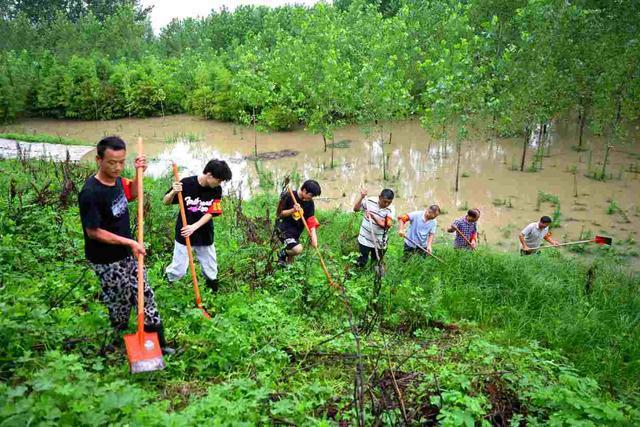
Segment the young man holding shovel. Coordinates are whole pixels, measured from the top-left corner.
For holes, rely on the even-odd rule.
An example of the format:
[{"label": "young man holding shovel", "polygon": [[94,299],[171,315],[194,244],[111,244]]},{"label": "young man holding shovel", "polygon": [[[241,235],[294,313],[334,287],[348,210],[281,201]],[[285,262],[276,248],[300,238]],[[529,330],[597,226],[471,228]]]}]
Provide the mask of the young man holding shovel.
[{"label": "young man holding shovel", "polygon": [[[130,313],[137,300],[137,282],[138,266],[135,258],[140,254],[145,254],[145,248],[132,238],[129,219],[128,203],[137,198],[137,172],[133,181],[120,177],[125,165],[126,145],[122,139],[116,136],[108,136],[98,142],[96,159],[99,171],[86,181],[79,195],[80,214],[83,230],[86,256],[100,280],[103,292],[102,299],[108,309],[111,323],[117,334],[128,328]],[[144,278],[144,331],[149,332],[157,332],[160,345],[164,354],[172,354],[176,351],[167,346],[159,313],[155,302],[153,290],[149,286],[145,271]],[[139,168],[146,169],[147,165],[145,156],[140,156],[135,159],[136,172]]]},{"label": "young man holding shovel", "polygon": [[539,221],[531,223],[522,230],[518,237],[521,245],[520,254],[524,256],[530,255],[534,253],[539,252],[538,249],[541,245],[543,240],[545,240],[554,246],[558,245],[560,243],[553,239],[551,234],[549,231],[549,227],[553,220],[548,216],[542,216]]},{"label": "young man holding shovel", "polygon": [[317,237],[316,230],[319,224],[315,217],[315,206],[312,198],[321,194],[321,188],[318,182],[314,180],[307,180],[302,185],[299,191],[292,191],[295,200],[293,200],[290,193],[286,191],[281,195],[276,214],[277,216],[276,226],[278,230],[280,240],[286,245],[278,254],[278,265],[283,266],[292,263],[294,259],[302,253],[303,247],[299,240],[302,233],[305,227],[301,219],[302,215],[306,221],[310,231],[310,240],[311,244],[315,249],[317,246]]},{"label": "young man holding shovel", "polygon": [[456,219],[446,231],[450,233],[455,232],[456,236],[453,245],[455,249],[460,249],[475,250],[477,246],[478,233],[477,230],[477,222],[480,216],[480,211],[477,209],[469,209],[466,216]]},{"label": "young man holding shovel", "polygon": [[[404,238],[404,253],[405,257],[415,254],[426,255],[420,247],[424,248],[428,253],[432,253],[432,245],[437,226],[437,222],[436,218],[440,214],[440,210],[439,206],[434,204],[430,206],[424,211],[415,211],[399,217],[400,223],[399,235]],[[410,225],[409,233],[405,233],[405,228],[408,222]]]},{"label": "young man holding shovel", "polygon": [[221,200],[222,196],[222,189],[220,183],[231,180],[233,174],[225,161],[215,159],[208,162],[201,174],[183,178],[179,181],[174,182],[163,198],[163,204],[168,205],[178,203],[177,193],[182,192],[185,206],[187,225],[183,226],[179,213],[177,217],[175,229],[175,237],[173,257],[171,264],[166,268],[165,273],[169,282],[175,282],[185,275],[189,264],[189,260],[185,238],[189,236],[191,245],[201,265],[207,286],[215,293],[218,289],[219,285],[217,277],[218,272],[216,252],[214,242],[214,227],[212,218],[222,214]]},{"label": "young man holding shovel", "polygon": [[371,260],[375,262],[378,257],[382,257],[387,245],[386,232],[391,228],[395,214],[395,210],[391,205],[394,198],[394,192],[389,189],[383,189],[377,200],[366,198],[368,191],[363,188],[353,208],[354,212],[364,211],[364,217],[359,231],[358,240],[360,255],[357,260],[357,267],[364,267],[371,256]]}]

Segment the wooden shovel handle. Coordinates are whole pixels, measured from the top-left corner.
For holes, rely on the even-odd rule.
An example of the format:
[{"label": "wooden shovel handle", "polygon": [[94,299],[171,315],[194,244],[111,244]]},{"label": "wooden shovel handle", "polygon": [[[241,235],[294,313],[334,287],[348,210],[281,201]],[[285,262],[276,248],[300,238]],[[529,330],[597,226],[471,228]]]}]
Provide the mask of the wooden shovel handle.
[{"label": "wooden shovel handle", "polygon": [[569,242],[559,244],[555,245],[549,245],[541,246],[534,248],[530,248],[530,250],[539,250],[549,248],[555,248],[563,246],[567,246],[571,245],[582,244],[588,243],[595,242],[595,239],[588,239],[590,240],[585,240]]},{"label": "wooden shovel handle", "polygon": [[[188,235],[185,239],[187,250],[189,262],[190,272],[192,278],[196,300],[196,305],[198,308],[202,308],[202,304],[195,268],[190,240]],[[184,206],[184,202],[182,193],[180,190],[177,194],[179,205],[181,218],[183,227],[188,225],[186,217],[186,211]],[[172,165],[174,177],[175,181],[180,181],[177,165],[174,162]]]},{"label": "wooden shovel handle", "polygon": [[[309,227],[304,216],[304,212],[300,214],[300,216],[305,228],[310,238],[311,238],[311,232]],[[294,195],[293,191],[292,191],[290,186],[287,186],[287,189],[292,200],[295,209],[295,205],[298,204]]]},{"label": "wooden shovel handle", "polygon": [[452,224],[452,228],[464,239],[469,246],[470,247],[473,249],[472,245],[468,238],[461,232],[457,226]]},{"label": "wooden shovel handle", "polygon": [[[144,255],[139,252],[137,259],[138,264],[137,275],[137,331],[140,338],[140,343],[142,347],[144,343]],[[138,198],[137,211],[138,226],[137,233],[137,240],[140,246],[144,247],[144,203],[143,186],[144,168],[136,167],[137,189],[137,200]],[[143,142],[142,137],[138,137],[137,142],[138,157],[143,155]]]},{"label": "wooden shovel handle", "polygon": [[416,247],[420,249],[428,255],[432,257],[441,263],[444,263],[444,261],[430,252],[419,244],[411,239],[405,234],[404,239],[405,239],[416,246]]},{"label": "wooden shovel handle", "polygon": [[[337,285],[336,285],[331,276],[327,268],[324,260],[322,255],[317,246],[316,245],[315,250],[321,263],[322,268],[325,275],[331,286],[337,289],[341,288]],[[304,213],[301,214],[301,219],[311,240],[311,232],[309,227],[304,217]],[[294,205],[294,208],[297,202],[293,192],[290,186],[287,186],[287,189]]]}]

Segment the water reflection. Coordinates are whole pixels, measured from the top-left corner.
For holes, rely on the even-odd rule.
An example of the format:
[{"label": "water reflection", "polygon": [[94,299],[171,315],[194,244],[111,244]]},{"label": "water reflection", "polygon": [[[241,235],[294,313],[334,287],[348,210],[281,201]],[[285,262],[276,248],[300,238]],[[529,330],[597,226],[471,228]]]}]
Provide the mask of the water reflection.
[{"label": "water reflection", "polygon": [[145,175],[152,177],[157,178],[172,174],[172,164],[175,162],[179,169],[181,177],[196,175],[200,174],[209,160],[214,159],[224,159],[228,163],[232,173],[232,180],[224,184],[225,189],[231,188],[241,191],[243,195],[250,195],[250,175],[248,163],[239,152],[233,153],[223,153],[207,144],[190,142],[180,137],[175,144],[168,146],[165,150],[161,151],[153,157],[149,159],[149,165]]},{"label": "water reflection", "polygon": [[[578,152],[571,148],[577,144],[575,121],[560,121],[548,127],[541,140],[539,129],[534,129],[526,151],[525,170],[530,168],[537,152],[542,153],[542,170],[534,173],[514,171],[520,167],[523,137],[500,138],[488,133],[475,133],[461,143],[459,191],[454,192],[457,155],[455,141],[429,137],[416,121],[385,123],[383,137],[377,131],[367,134],[358,126],[347,126],[336,131],[335,141],[350,141],[346,144],[338,143],[333,150],[333,168],[331,164],[332,149],[325,151],[321,137],[301,131],[257,135],[259,152],[298,151],[298,156],[258,162],[247,161],[246,157],[253,154],[253,130],[226,124],[185,116],[174,116],[141,120],[128,119],[106,122],[84,122],[41,120],[25,120],[3,131],[50,133],[78,139],[95,140],[97,135],[117,133],[130,142],[140,133],[145,139],[145,150],[152,161],[148,173],[154,177],[169,174],[171,161],[177,161],[183,175],[199,173],[210,158],[226,159],[232,168],[234,179],[226,188],[239,188],[246,198],[262,188],[275,193],[282,178],[294,170],[301,180],[312,178],[321,181],[323,192],[317,203],[320,208],[350,209],[362,186],[366,186],[372,196],[385,187],[391,188],[398,194],[394,203],[398,213],[422,208],[436,202],[447,212],[438,219],[443,226],[462,214],[465,207],[479,207],[483,213],[479,224],[489,244],[501,244],[509,250],[517,247],[516,234],[523,226],[555,210],[549,203],[537,203],[540,190],[558,197],[560,202],[561,228],[554,232],[559,239],[578,237],[581,231],[611,234],[619,239],[638,239],[640,227],[640,176],[637,172],[640,159],[638,137],[629,139],[634,142],[611,151],[608,169],[614,177],[604,183],[585,177],[602,167],[605,139],[586,132],[583,145],[592,151]],[[169,144],[165,141],[178,134],[199,135],[198,142],[178,138],[177,143]],[[611,200],[623,213],[608,213]],[[576,167],[576,183],[579,196],[575,197],[572,167]],[[383,181],[383,157],[388,179]],[[637,136],[638,129],[630,129]]]}]

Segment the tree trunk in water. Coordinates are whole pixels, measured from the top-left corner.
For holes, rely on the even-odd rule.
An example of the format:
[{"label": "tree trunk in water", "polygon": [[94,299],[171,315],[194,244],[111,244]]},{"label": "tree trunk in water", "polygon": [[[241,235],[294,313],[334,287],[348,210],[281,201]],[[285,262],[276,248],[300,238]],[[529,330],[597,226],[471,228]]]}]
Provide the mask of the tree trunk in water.
[{"label": "tree trunk in water", "polygon": [[331,152],[331,162],[330,166],[333,170],[334,166],[334,154],[335,142],[333,138],[332,137]]},{"label": "tree trunk in water", "polygon": [[390,132],[390,134],[388,144],[391,145],[392,137],[392,132]]},{"label": "tree trunk in water", "polygon": [[444,143],[444,152],[443,157],[446,157],[447,143],[447,141],[446,128],[444,124],[442,126],[442,136]]},{"label": "tree trunk in water", "polygon": [[621,118],[621,100],[622,102],[621,96],[619,96],[617,97],[616,110],[616,116],[615,121],[616,125],[620,122]]},{"label": "tree trunk in water", "polygon": [[494,134],[497,138],[498,134],[498,131],[496,127],[496,115],[495,111],[492,115],[492,129],[494,132]]},{"label": "tree trunk in water", "polygon": [[601,172],[600,177],[601,180],[606,180],[606,165],[607,167],[609,153],[612,146],[608,143],[607,144],[605,150],[605,154],[604,158]]},{"label": "tree trunk in water", "polygon": [[385,153],[385,148],[384,150],[385,145],[383,140],[381,139],[382,159],[382,160],[383,180],[387,180],[386,164]]},{"label": "tree trunk in water", "polygon": [[578,147],[582,148],[583,138],[583,133],[586,120],[586,109],[582,112],[580,116],[580,120],[579,137],[579,142]]},{"label": "tree trunk in water", "polygon": [[252,117],[253,121],[254,139],[254,154],[257,158],[258,153],[257,146],[257,135],[256,124],[255,107],[253,107],[253,113]]},{"label": "tree trunk in water", "polygon": [[578,129],[580,125],[582,118],[581,120],[582,114],[582,108],[581,106],[578,110],[578,114],[576,126],[577,125]]},{"label": "tree trunk in water", "polygon": [[455,188],[455,192],[457,193],[459,189],[459,173],[460,169],[461,149],[461,142],[457,142],[457,156],[456,171]]},{"label": "tree trunk in water", "polygon": [[543,136],[543,123],[540,123],[539,127],[538,138],[538,169],[542,169],[542,165],[544,153]]},{"label": "tree trunk in water", "polygon": [[327,150],[327,143],[325,135],[323,134],[322,136],[324,144],[324,151],[326,154]]},{"label": "tree trunk in water", "polygon": [[526,154],[529,137],[529,130],[528,126],[526,127],[525,128],[525,133],[524,137],[523,150],[520,168],[520,172],[524,171],[524,167],[526,158]]}]

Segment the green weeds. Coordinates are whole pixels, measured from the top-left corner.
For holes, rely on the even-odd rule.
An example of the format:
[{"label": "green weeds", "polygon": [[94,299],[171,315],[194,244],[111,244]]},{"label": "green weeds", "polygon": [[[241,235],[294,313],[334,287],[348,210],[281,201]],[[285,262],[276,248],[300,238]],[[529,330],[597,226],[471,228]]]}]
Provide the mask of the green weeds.
[{"label": "green weeds", "polygon": [[345,287],[356,324],[370,327],[357,354],[341,297],[327,285],[313,252],[307,251],[288,270],[275,269],[274,250],[281,245],[272,239],[275,195],[261,193],[248,202],[232,197],[224,198],[224,214],[215,220],[221,287],[219,294],[203,293],[204,303],[214,318],[208,322],[194,306],[189,278],[168,286],[161,277],[172,250],[176,209],[159,203],[171,179],[147,180],[146,266],[170,340],[180,351],[167,359],[165,371],[131,377],[122,349],[109,353],[104,346],[113,338],[101,299],[99,282],[84,260],[82,234],[74,200],[90,169],[41,161],[0,161],[0,183],[7,191],[0,194],[0,372],[0,422],[7,425],[41,424],[70,425],[199,425],[217,419],[249,424],[355,424],[357,420],[352,392],[357,358],[363,364],[366,424],[494,424],[507,421],[532,425],[559,424],[635,425],[640,422],[637,406],[640,370],[635,362],[640,356],[638,277],[619,270],[617,254],[596,247],[593,267],[563,257],[556,251],[529,257],[498,253],[483,247],[475,253],[455,251],[447,244],[436,244],[433,251],[447,263],[416,257],[403,261],[401,240],[393,238],[385,258],[387,270],[378,293],[373,291],[374,272],[353,268],[360,217],[336,211],[318,211],[320,244],[332,275]]}]

